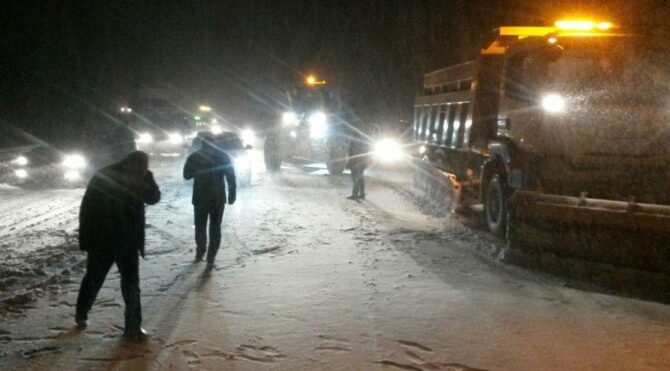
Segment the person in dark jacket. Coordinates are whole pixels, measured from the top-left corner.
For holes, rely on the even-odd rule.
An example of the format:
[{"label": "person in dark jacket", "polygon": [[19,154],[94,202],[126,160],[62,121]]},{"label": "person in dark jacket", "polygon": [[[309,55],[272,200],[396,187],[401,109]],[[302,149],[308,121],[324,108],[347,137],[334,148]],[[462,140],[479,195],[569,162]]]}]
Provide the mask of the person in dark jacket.
[{"label": "person in dark jacket", "polygon": [[145,152],[135,151],[128,155],[123,161],[99,170],[93,177],[88,185],[81,205],[79,235],[80,249],[87,252],[87,265],[77,301],[75,319],[78,326],[86,327],[89,312],[110,268],[115,262],[121,276],[121,289],[125,305],[125,338],[135,341],[143,340],[147,334],[141,327],[142,320],[139,281],[139,256],[144,257],[145,229],[145,204],[154,205],[160,200],[160,191],[148,167],[148,156]]},{"label": "person in dark jacket", "polygon": [[355,200],[360,199],[365,199],[365,190],[364,173],[369,161],[369,146],[361,134],[356,133],[353,137],[350,143],[347,163],[346,168],[350,169],[353,185],[352,194],[347,198]]},{"label": "person in dark jacket", "polygon": [[[183,175],[186,180],[194,179],[192,201],[194,206],[195,222],[196,261],[201,261],[206,253],[209,269],[213,266],[221,241],[221,226],[226,200],[226,189],[224,178],[228,186],[228,193],[227,198],[228,204],[233,205],[236,199],[236,183],[235,174],[232,162],[228,155],[216,147],[213,135],[203,137],[201,148],[188,157],[183,170]],[[209,247],[207,243],[207,224],[209,218]]]}]

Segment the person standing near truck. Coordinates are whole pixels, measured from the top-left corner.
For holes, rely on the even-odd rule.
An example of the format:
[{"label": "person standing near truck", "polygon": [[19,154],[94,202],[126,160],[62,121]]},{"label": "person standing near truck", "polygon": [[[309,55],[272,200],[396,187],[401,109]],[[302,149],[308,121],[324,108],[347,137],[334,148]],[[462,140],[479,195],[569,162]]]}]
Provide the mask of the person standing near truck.
[{"label": "person standing near truck", "polygon": [[366,196],[365,193],[365,187],[364,174],[365,170],[368,166],[370,148],[367,142],[361,133],[355,131],[350,143],[346,168],[351,170],[352,186],[352,194],[346,198],[354,200],[364,200]]}]

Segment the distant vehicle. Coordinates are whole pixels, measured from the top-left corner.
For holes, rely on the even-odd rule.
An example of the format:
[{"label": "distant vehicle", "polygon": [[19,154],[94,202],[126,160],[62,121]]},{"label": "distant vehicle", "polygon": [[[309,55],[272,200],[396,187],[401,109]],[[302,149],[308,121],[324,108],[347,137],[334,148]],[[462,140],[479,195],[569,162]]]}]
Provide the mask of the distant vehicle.
[{"label": "distant vehicle", "polygon": [[241,187],[247,187],[251,185],[253,169],[253,162],[249,152],[252,148],[250,144],[244,145],[239,135],[233,132],[222,132],[215,135],[209,131],[199,131],[195,136],[188,152],[192,153],[200,149],[202,145],[203,138],[207,136],[214,136],[215,140],[215,144],[217,148],[228,155],[232,160],[235,171],[237,183]]},{"label": "distant vehicle", "polygon": [[60,150],[46,146],[33,146],[10,154],[6,153],[0,160],[0,182],[12,185],[18,185],[30,188],[74,188],[84,186],[96,168],[99,158],[96,154],[96,150],[91,148],[80,150]]},{"label": "distant vehicle", "polygon": [[142,87],[136,91],[128,107],[122,107],[121,109],[131,122],[131,127],[136,134],[136,141],[139,149],[151,153],[181,153],[188,136],[192,134],[195,129],[189,113],[184,111],[185,105],[181,101],[181,97],[171,87]]},{"label": "distant vehicle", "polygon": [[325,162],[330,174],[341,174],[345,169],[348,141],[345,136],[346,128],[342,115],[342,104],[338,92],[324,81],[319,81],[315,76],[309,76],[304,83],[295,87],[287,93],[289,107],[276,121],[267,132],[264,148],[264,155],[266,167],[269,171],[276,171],[280,170],[282,162],[299,160]]}]

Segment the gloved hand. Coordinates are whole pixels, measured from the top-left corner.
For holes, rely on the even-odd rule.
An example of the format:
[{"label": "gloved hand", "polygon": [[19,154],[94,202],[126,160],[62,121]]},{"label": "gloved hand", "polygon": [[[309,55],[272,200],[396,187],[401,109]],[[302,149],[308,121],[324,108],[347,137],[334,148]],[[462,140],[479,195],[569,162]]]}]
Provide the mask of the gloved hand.
[{"label": "gloved hand", "polygon": [[236,199],[236,194],[237,193],[233,192],[228,195],[228,203],[229,205],[233,205],[235,203]]}]

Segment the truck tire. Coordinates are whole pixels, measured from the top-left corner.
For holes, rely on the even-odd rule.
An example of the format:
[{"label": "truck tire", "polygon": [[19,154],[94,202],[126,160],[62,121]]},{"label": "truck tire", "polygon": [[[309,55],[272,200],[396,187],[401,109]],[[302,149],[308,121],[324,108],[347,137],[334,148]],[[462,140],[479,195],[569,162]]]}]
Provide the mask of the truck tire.
[{"label": "truck tire", "polygon": [[264,160],[267,172],[275,172],[280,170],[282,161],[282,156],[280,150],[280,146],[279,139],[277,135],[268,135],[265,142],[264,147]]},{"label": "truck tire", "polygon": [[506,233],[508,215],[507,194],[506,185],[503,176],[497,173],[494,173],[489,182],[486,189],[484,204],[486,221],[489,231],[496,236],[504,237]]}]

